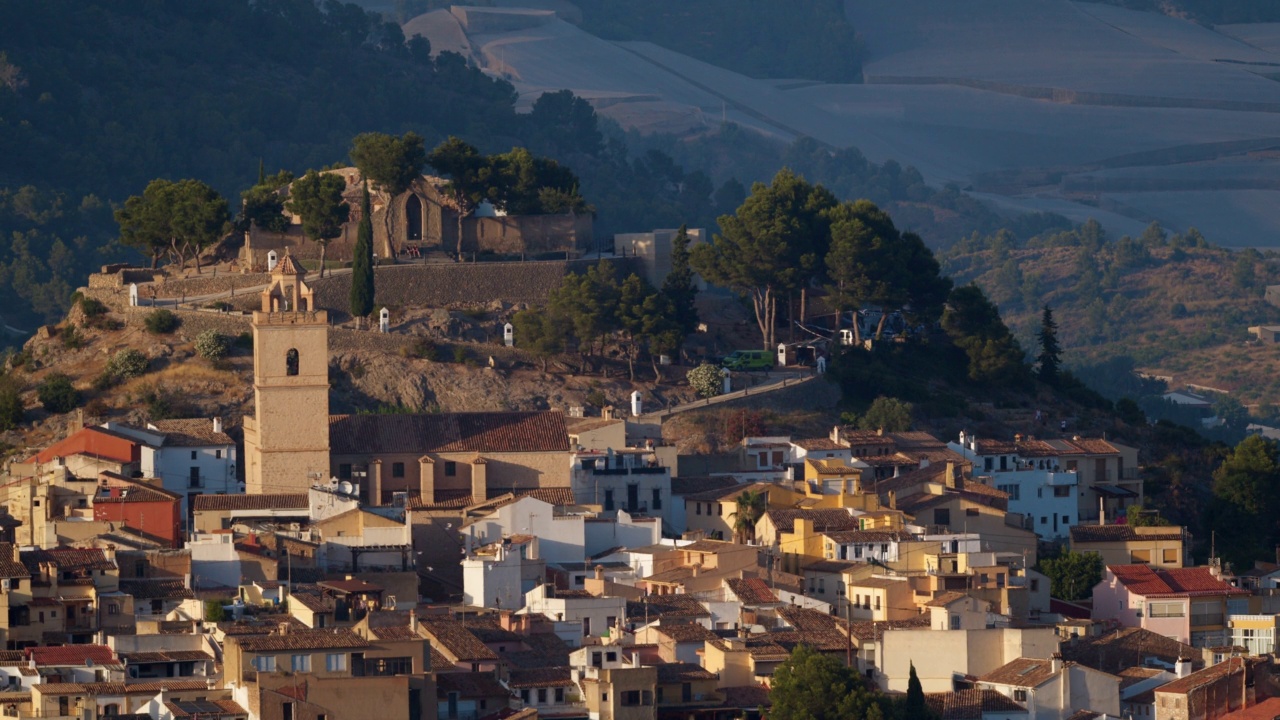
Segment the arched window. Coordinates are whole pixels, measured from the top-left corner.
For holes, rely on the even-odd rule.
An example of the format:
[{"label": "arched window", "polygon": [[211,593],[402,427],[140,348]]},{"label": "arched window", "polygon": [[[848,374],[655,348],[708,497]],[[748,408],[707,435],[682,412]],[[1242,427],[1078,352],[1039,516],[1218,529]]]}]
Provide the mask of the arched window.
[{"label": "arched window", "polygon": [[295,349],[289,349],[286,355],[286,374],[290,376],[294,376],[298,375],[299,369],[299,352]]},{"label": "arched window", "polygon": [[410,241],[422,240],[423,217],[421,200],[415,194],[411,194],[406,202],[405,207],[406,239]]}]

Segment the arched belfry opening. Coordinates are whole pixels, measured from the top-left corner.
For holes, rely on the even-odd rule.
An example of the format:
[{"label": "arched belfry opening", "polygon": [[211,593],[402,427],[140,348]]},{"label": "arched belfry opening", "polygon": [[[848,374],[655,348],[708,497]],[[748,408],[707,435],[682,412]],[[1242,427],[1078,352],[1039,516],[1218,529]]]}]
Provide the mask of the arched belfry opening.
[{"label": "arched belfry opening", "polygon": [[299,354],[296,349],[290,348],[286,354],[286,374],[289,376],[297,376],[299,373]]},{"label": "arched belfry opening", "polygon": [[418,196],[414,194],[410,194],[405,205],[405,215],[406,241],[418,241],[422,240],[423,221],[423,212],[422,203]]}]

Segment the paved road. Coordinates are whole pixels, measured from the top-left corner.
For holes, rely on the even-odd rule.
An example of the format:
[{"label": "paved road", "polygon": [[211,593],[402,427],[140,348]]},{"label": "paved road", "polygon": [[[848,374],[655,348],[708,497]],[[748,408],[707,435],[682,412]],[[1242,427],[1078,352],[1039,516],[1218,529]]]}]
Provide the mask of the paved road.
[{"label": "paved road", "polygon": [[[145,307],[176,307],[182,305],[198,305],[235,296],[260,292],[269,287],[270,283],[239,288],[234,290],[197,296],[190,296],[183,298],[165,298],[153,300],[146,296],[142,288],[153,283],[139,284],[139,305]],[[326,270],[325,278],[352,273],[350,268]]]},{"label": "paved road", "polygon": [[706,408],[745,397],[752,397],[773,392],[787,387],[791,387],[811,381],[818,377],[817,373],[808,375],[785,377],[778,381],[704,399],[655,412],[643,414],[636,418],[636,422],[655,421],[660,421],[676,414],[693,410]]}]

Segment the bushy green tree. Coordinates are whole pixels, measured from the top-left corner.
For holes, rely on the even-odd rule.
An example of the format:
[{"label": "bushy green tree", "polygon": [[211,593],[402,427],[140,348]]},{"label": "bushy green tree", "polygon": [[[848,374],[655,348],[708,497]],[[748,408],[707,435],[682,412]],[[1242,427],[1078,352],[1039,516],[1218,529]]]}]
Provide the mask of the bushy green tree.
[{"label": "bushy green tree", "polygon": [[1006,383],[1021,384],[1027,379],[1027,369],[1023,361],[1023,351],[1001,319],[998,311],[977,285],[971,284],[953,290],[947,302],[947,307],[942,319],[942,326],[955,344],[967,353],[969,360],[969,378],[975,381],[986,382],[1002,381]]},{"label": "bushy green tree", "polygon": [[826,255],[825,241],[828,231],[827,211],[837,205],[834,196],[823,187],[810,184],[790,170],[785,168],[776,174],[771,184],[755,183],[751,194],[734,215],[719,218],[720,232],[708,243],[698,244],[691,253],[691,266],[708,282],[739,292],[751,299],[763,347],[772,350],[775,345],[778,297],[804,287],[814,278],[820,258]]},{"label": "bushy green tree", "polygon": [[697,287],[694,281],[694,274],[690,264],[689,239],[686,226],[682,224],[673,240],[670,259],[670,270],[663,282],[662,292],[672,304],[675,318],[685,335],[693,333],[697,328],[699,321],[696,305]]},{"label": "bushy green tree", "polygon": [[704,363],[688,371],[686,377],[692,388],[697,392],[700,397],[707,398],[714,397],[723,393],[723,380],[725,373],[722,367]]},{"label": "bushy green tree", "polygon": [[113,355],[106,365],[105,372],[118,382],[127,379],[138,377],[146,373],[149,363],[145,354],[138,350],[131,348],[126,348],[120,350]]},{"label": "bushy green tree", "polygon": [[1043,559],[1040,563],[1040,569],[1050,580],[1052,597],[1068,601],[1076,601],[1091,597],[1094,586],[1101,582],[1103,573],[1103,565],[1101,556],[1095,553],[1064,550],[1058,557]]},{"label": "bushy green tree", "polygon": [[516,313],[512,321],[516,347],[534,354],[541,360],[543,372],[547,372],[547,364],[550,357],[564,352],[564,339],[569,332],[557,318],[546,310],[530,308]]},{"label": "bushy green tree", "polygon": [[23,421],[25,414],[25,408],[21,398],[21,389],[18,383],[9,375],[2,375],[0,379],[0,431],[9,431],[18,427]]},{"label": "bushy green tree", "polygon": [[801,645],[775,670],[770,695],[772,706],[769,714],[770,720],[843,720],[881,718],[891,715],[895,709],[886,697],[868,690],[855,669],[844,666],[841,662],[806,645]]},{"label": "bushy green tree", "polygon": [[303,234],[321,246],[320,277],[324,277],[328,243],[341,235],[344,223],[349,219],[349,205],[342,199],[347,181],[339,174],[310,170],[301,178],[294,181],[286,207],[301,218]]},{"label": "bushy green tree", "polygon": [[1223,557],[1245,568],[1255,559],[1270,557],[1280,535],[1280,444],[1255,434],[1244,439],[1223,461],[1213,474],[1213,503],[1210,509],[1210,527],[1216,531],[1218,549]]},{"label": "bushy green tree", "polygon": [[882,429],[887,432],[902,432],[910,430],[912,423],[912,416],[913,406],[896,398],[879,396],[872,404],[865,415],[859,418],[857,424],[860,430],[877,430]]},{"label": "bushy green tree", "polygon": [[166,309],[156,309],[147,314],[144,318],[144,326],[151,334],[168,334],[173,332],[182,323],[177,315]]},{"label": "bushy green tree", "polygon": [[69,412],[74,409],[80,404],[81,394],[75,387],[68,375],[61,373],[50,373],[37,387],[37,397],[43,407],[49,412],[59,414]]},{"label": "bushy green tree", "polygon": [[230,228],[230,216],[227,203],[212,187],[200,181],[188,179],[175,182],[157,178],[148,184],[142,195],[130,197],[114,215],[120,230],[122,243],[150,256],[154,268],[161,255],[167,252],[173,256],[180,266],[184,266],[188,253],[193,254],[199,270],[201,252],[218,241]]},{"label": "bushy green tree", "polygon": [[373,254],[372,210],[367,183],[365,183],[362,191],[361,214],[357,232],[357,238],[353,253],[352,274],[349,302],[349,309],[354,318],[364,318],[373,312],[375,296]]},{"label": "bushy green tree", "polygon": [[[398,206],[392,199],[407,191],[420,176],[427,159],[424,139],[412,131],[399,136],[376,132],[364,133],[355,137],[349,155],[352,162],[359,169],[363,180],[374,183],[377,190],[385,195],[384,229],[395,252],[392,228],[393,217]],[[399,45],[403,46],[403,34],[399,39]]]},{"label": "bushy green tree", "polygon": [[241,193],[242,206],[239,224],[243,231],[248,231],[250,223],[268,232],[283,233],[288,229],[290,222],[284,213],[284,200],[280,193],[281,189],[291,183],[295,179],[291,172],[283,170],[272,176],[264,177],[260,168],[259,182]]},{"label": "bushy green tree", "polygon": [[212,329],[208,329],[200,333],[196,338],[194,345],[196,352],[201,358],[211,361],[221,360],[227,356],[230,343],[225,336]]}]

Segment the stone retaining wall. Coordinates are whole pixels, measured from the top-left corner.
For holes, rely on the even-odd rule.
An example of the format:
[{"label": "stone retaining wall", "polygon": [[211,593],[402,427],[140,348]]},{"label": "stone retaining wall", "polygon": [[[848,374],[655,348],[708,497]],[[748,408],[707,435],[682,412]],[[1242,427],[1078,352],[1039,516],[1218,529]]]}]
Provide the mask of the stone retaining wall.
[{"label": "stone retaining wall", "polygon": [[[266,273],[221,273],[215,276],[210,273],[188,278],[169,278],[156,285],[157,297],[163,299],[179,298],[184,295],[188,297],[208,295],[227,292],[233,289],[261,286],[270,282],[270,275]],[[148,297],[145,289],[140,289],[140,295]]]},{"label": "stone retaining wall", "polygon": [[[376,269],[375,302],[380,306],[403,307],[443,307],[485,304],[494,301],[540,303],[545,301],[567,272],[584,272],[596,260],[576,260],[572,261],[544,261],[455,264],[449,263],[382,266]],[[318,307],[345,313],[349,303],[351,275],[312,280]],[[620,276],[633,272],[632,258],[607,260],[617,264]]]}]

